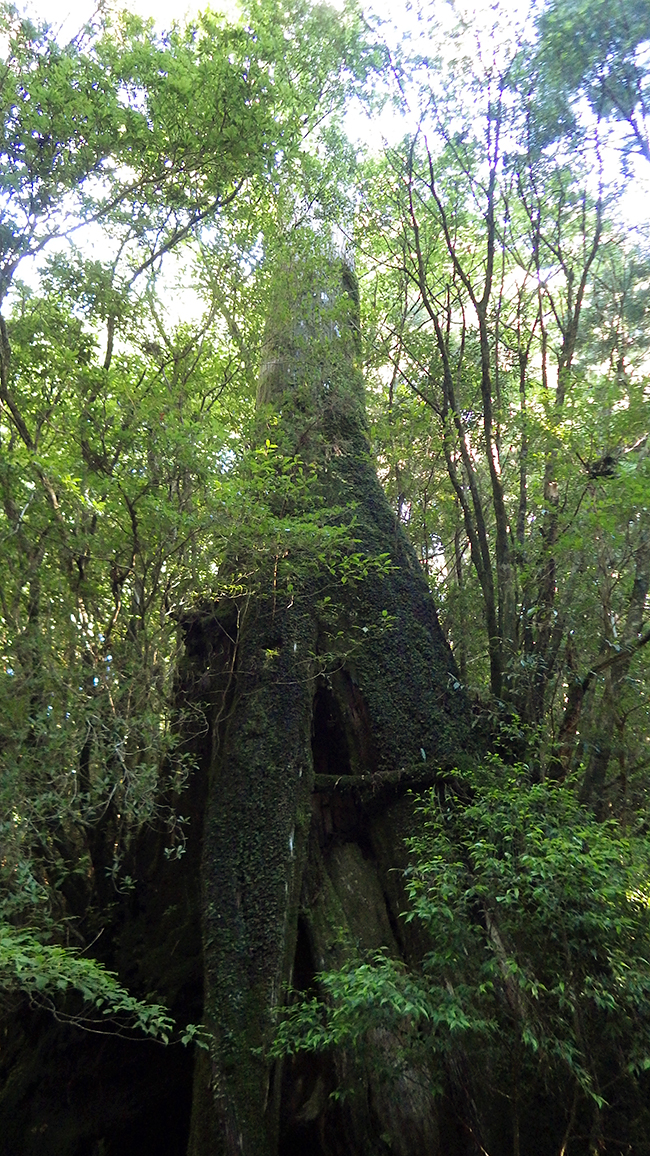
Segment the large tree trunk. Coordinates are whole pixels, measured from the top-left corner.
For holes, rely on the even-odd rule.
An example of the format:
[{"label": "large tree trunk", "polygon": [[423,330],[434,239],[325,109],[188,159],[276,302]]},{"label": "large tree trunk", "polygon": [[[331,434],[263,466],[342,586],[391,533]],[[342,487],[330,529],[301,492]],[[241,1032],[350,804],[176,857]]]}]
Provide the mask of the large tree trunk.
[{"label": "large tree trunk", "polygon": [[[291,537],[285,553],[259,567],[254,593],[207,607],[185,622],[185,657],[179,675],[179,714],[186,719],[205,717],[207,729],[186,737],[196,768],[178,806],[189,819],[187,854],[177,862],[164,858],[164,834],[145,833],[130,868],[137,888],[104,911],[103,931],[93,950],[138,994],[155,993],[181,1021],[204,1019],[213,1036],[212,1050],[192,1056],[186,1049],[88,1035],[24,1008],[10,1018],[0,1059],[0,1156],[263,1156],[379,1156],[390,1151],[401,1156],[464,1156],[479,1150],[456,1118],[474,1119],[464,1080],[450,1075],[453,1091],[439,1117],[428,1072],[402,1056],[401,1040],[387,1032],[374,1033],[362,1059],[345,1052],[273,1062],[265,1058],[287,982],[307,991],[318,972],[379,948],[415,964],[426,949],[415,927],[399,918],[406,905],[401,870],[407,862],[404,840],[415,824],[408,788],[427,786],[471,751],[469,710],[421,568],[386,500],[370,457],[359,358],[358,310],[354,277],[340,261],[290,266],[279,276],[259,388],[260,436],[315,467],[313,499],[338,542],[338,560]],[[329,1096],[337,1087],[353,1093],[339,1099]]]},{"label": "large tree trunk", "polygon": [[[296,1063],[285,1073],[264,1058],[285,984],[346,960],[355,951],[385,947],[399,958],[417,954],[399,917],[406,903],[394,868],[403,864],[411,810],[403,795],[407,786],[432,782],[439,766],[451,766],[469,746],[468,707],[422,571],[385,498],[370,457],[358,354],[356,283],[346,266],[330,263],[324,267],[290,266],[278,279],[258,397],[262,420],[273,414],[273,437],[285,453],[316,464],[320,496],[340,521],[353,514],[350,550],[385,564],[369,564],[363,580],[343,583],[305,561],[297,566],[290,595],[280,591],[270,564],[266,587],[252,601],[220,607],[203,628],[221,635],[229,652],[211,767],[203,851],[203,926],[206,1021],[215,1038],[209,1061],[198,1064],[190,1155],[269,1156],[303,1142],[313,1152],[366,1156],[389,1149],[405,1156],[432,1156],[438,1149],[436,1118],[423,1074],[393,1062],[393,1079],[379,1087],[371,1071],[349,1071],[350,1057],[334,1056],[328,1064]],[[353,1082],[357,1094],[335,1110],[328,1095],[338,1079]],[[399,1053],[399,1040],[376,1041],[386,1060]]]}]

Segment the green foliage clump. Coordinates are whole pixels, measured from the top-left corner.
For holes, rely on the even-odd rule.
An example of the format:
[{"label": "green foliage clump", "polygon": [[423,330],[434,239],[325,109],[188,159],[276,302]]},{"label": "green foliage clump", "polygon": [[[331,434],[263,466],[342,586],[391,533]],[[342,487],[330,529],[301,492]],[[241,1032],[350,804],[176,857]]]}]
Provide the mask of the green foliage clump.
[{"label": "green foliage clump", "polygon": [[[56,945],[43,944],[31,931],[19,931],[3,922],[0,926],[0,992],[5,1003],[17,994],[27,995],[32,1005],[46,1008],[62,1019],[93,1030],[114,1034],[138,1031],[168,1044],[174,1024],[163,1005],[134,998],[119,982],[115,974],[107,970],[96,960],[83,957],[76,951]],[[77,995],[73,1004],[70,995]]]},{"label": "green foliage clump", "polygon": [[589,1095],[599,1099],[601,1057],[610,1045],[622,1051],[623,1068],[633,1072],[650,1065],[650,1034],[646,1025],[650,1001],[650,893],[650,844],[646,836],[623,833],[614,821],[599,823],[578,803],[570,787],[552,782],[531,783],[525,767],[506,768],[496,760],[464,780],[458,792],[433,793],[422,804],[425,831],[410,843],[415,860],[407,883],[413,907],[407,918],[421,918],[435,942],[424,971],[441,986],[462,981],[462,1000],[468,1018],[488,1011],[508,1047],[518,1038],[530,1052],[567,1071]]},{"label": "green foliage clump", "polygon": [[419,921],[427,930],[431,946],[416,973],[380,953],[353,966],[316,976],[318,992],[290,1005],[279,1027],[274,1046],[276,1053],[344,1047],[364,1050],[374,1029],[384,1027],[398,1034],[407,1055],[429,1058],[432,1091],[443,1087],[445,1062],[461,1051],[512,1098],[521,1086],[522,1108],[553,1086],[557,1103],[592,1115],[598,1128],[611,1100],[638,1092],[638,1081],[650,1066],[650,841],[645,833],[627,833],[613,822],[598,823],[577,801],[570,786],[553,782],[531,782],[527,767],[506,767],[497,759],[420,799],[421,831],[408,842],[413,861],[406,875],[411,904],[406,921]]}]

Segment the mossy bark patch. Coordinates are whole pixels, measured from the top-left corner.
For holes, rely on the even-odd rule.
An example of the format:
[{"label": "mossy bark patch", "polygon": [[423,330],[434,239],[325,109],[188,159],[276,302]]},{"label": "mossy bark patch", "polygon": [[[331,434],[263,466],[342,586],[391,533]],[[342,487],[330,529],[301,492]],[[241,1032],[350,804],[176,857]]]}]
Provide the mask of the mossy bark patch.
[{"label": "mossy bark patch", "polygon": [[299,610],[279,609],[259,598],[241,624],[235,669],[236,689],[229,713],[217,736],[211,773],[203,852],[205,1019],[214,1036],[211,1079],[215,1094],[217,1151],[272,1152],[276,1109],[268,1066],[259,1052],[268,1043],[273,1029],[273,1013],[289,975],[295,944],[298,902],[306,851],[313,773],[310,738],[314,687],[313,662],[316,640],[312,620]]}]

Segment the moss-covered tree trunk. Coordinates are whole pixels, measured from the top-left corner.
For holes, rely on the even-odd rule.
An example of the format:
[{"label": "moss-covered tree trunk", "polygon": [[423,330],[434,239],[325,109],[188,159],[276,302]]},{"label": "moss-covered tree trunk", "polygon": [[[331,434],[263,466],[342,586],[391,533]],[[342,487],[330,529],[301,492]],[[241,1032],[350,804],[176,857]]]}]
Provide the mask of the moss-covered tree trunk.
[{"label": "moss-covered tree trunk", "polygon": [[[408,940],[400,915],[405,905],[398,872],[412,815],[405,787],[434,781],[437,768],[457,762],[469,745],[468,707],[423,574],[381,488],[369,451],[359,353],[358,306],[354,276],[342,262],[289,264],[277,278],[258,395],[260,423],[284,453],[316,468],[312,501],[323,509],[323,523],[345,528],[337,564],[296,550],[290,589],[278,576],[278,557],[269,560],[255,597],[222,605],[201,627],[226,639],[231,661],[221,673],[219,717],[214,720],[202,867],[205,1019],[214,1036],[214,1048],[197,1062],[190,1156],[274,1156],[280,1150],[352,1156],[392,1151],[409,1156],[432,1156],[439,1150],[438,1126],[425,1075],[399,1060],[399,1041],[385,1036],[374,1041],[392,1075],[388,1081],[344,1055],[280,1065],[264,1058],[286,983],[309,985],[316,971],[342,962],[356,951],[383,948],[409,960],[420,946]],[[338,1105],[328,1095],[342,1082],[356,1093]]]},{"label": "moss-covered tree trunk", "polygon": [[187,852],[179,861],[165,858],[165,832],[145,831],[128,864],[135,888],[101,908],[94,951],[138,995],[156,994],[182,1023],[203,1018],[213,1034],[213,1047],[194,1058],[182,1047],[91,1034],[22,1005],[6,1016],[0,1052],[0,1156],[339,1156],[466,1156],[480,1150],[466,1140],[475,1128],[456,1134],[454,1117],[473,1118],[463,1076],[450,1078],[452,1113],[438,1112],[428,1072],[404,1057],[400,1039],[383,1030],[366,1039],[365,1058],[343,1052],[272,1063],[266,1053],[286,983],[309,991],[317,972],[381,948],[413,965],[427,948],[400,916],[406,905],[400,869],[407,862],[404,841],[415,821],[407,788],[433,783],[440,767],[456,765],[470,746],[468,707],[422,571],[387,503],[370,456],[359,360],[358,310],[354,277],[339,261],[288,264],[277,281],[259,388],[260,441],[277,444],[279,469],[290,469],[277,491],[279,524],[294,531],[257,567],[252,592],[203,609],[185,622],[185,654],[178,678],[179,719],[189,720],[185,748],[196,766],[178,804],[188,820]]}]

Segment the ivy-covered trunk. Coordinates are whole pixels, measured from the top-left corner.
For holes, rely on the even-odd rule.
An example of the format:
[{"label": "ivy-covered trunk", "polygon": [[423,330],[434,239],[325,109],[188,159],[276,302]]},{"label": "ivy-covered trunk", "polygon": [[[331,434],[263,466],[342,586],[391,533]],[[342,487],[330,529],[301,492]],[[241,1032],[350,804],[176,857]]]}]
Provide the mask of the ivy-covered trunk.
[{"label": "ivy-covered trunk", "polygon": [[[215,1040],[210,1053],[197,1061],[190,1156],[269,1156],[296,1151],[352,1156],[392,1151],[409,1156],[432,1156],[439,1149],[437,1120],[426,1076],[399,1059],[399,1041],[386,1034],[374,1042],[381,1063],[354,1061],[347,1054],[281,1063],[266,1059],[285,986],[311,987],[315,972],[380,948],[411,961],[419,952],[400,917],[405,903],[397,868],[405,863],[404,839],[412,820],[407,788],[433,782],[439,768],[454,765],[470,747],[468,707],[423,574],[381,488],[369,450],[359,358],[358,302],[354,274],[341,262],[289,264],[277,278],[258,396],[261,433],[297,471],[315,466],[311,502],[323,511],[312,555],[304,543],[264,562],[256,595],[229,600],[202,618],[200,628],[229,658],[219,666],[202,867],[205,1021]],[[334,552],[322,549],[329,523],[338,543]],[[341,1102],[329,1095],[343,1084],[354,1092]]]}]

